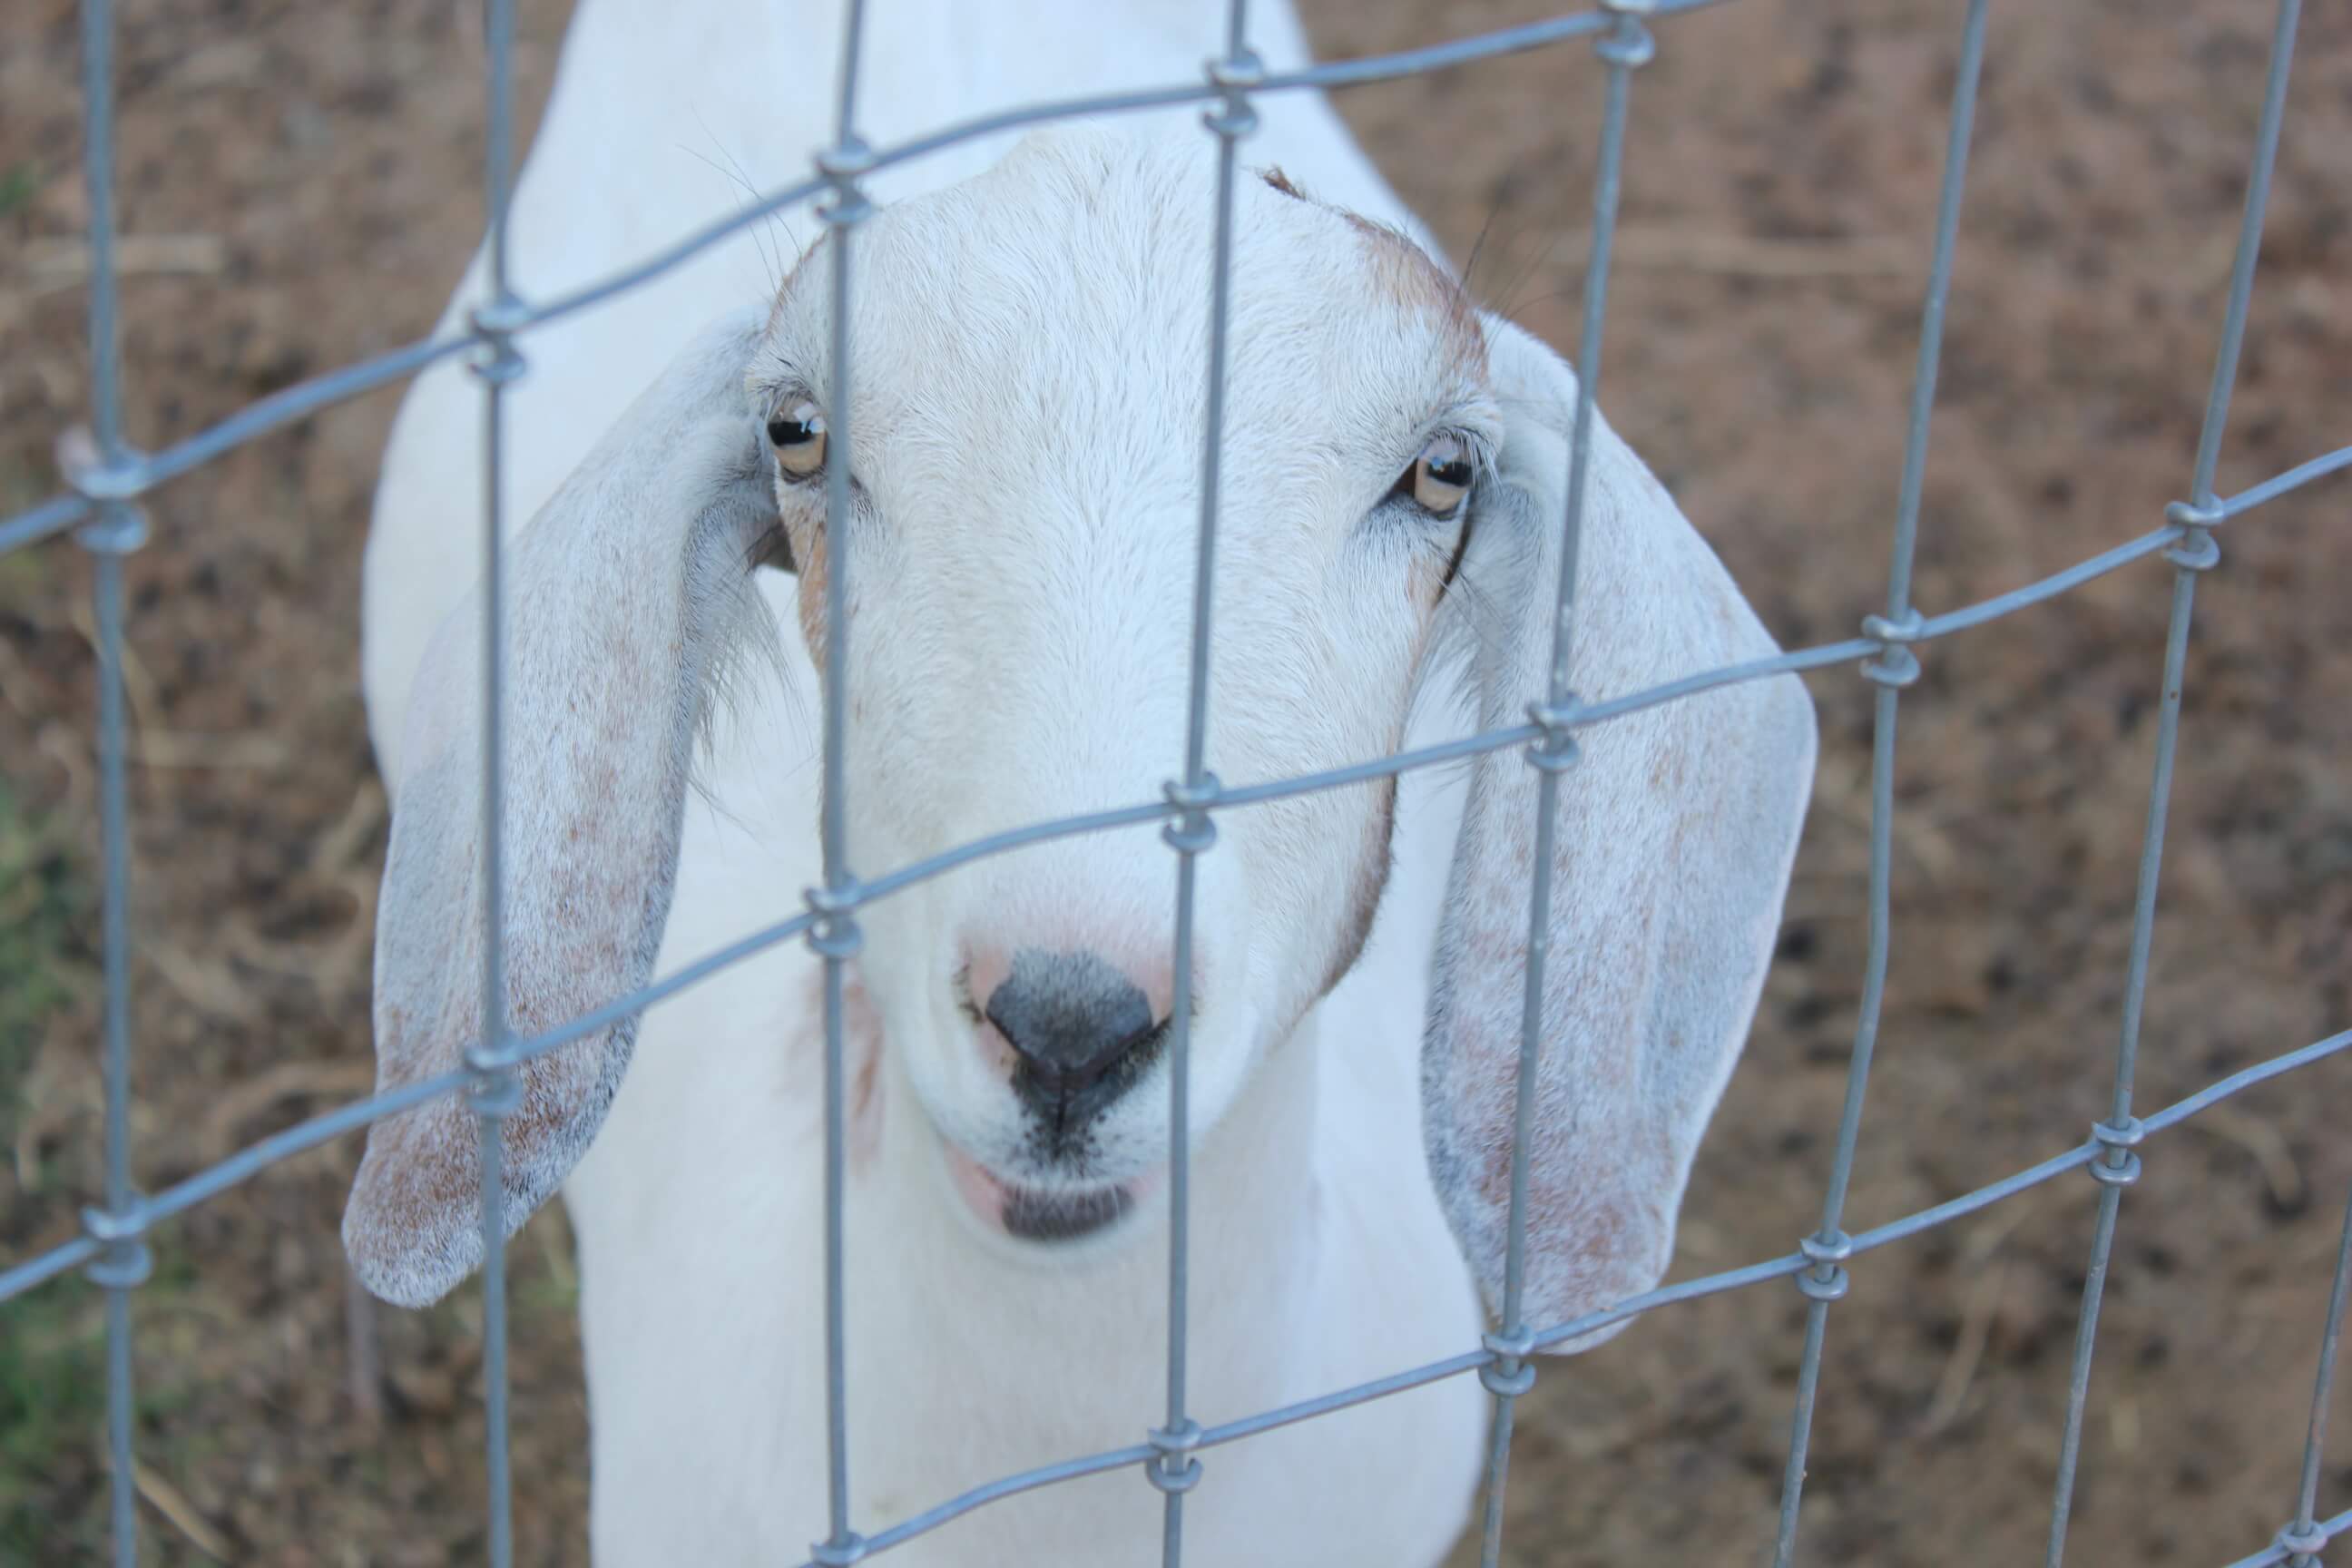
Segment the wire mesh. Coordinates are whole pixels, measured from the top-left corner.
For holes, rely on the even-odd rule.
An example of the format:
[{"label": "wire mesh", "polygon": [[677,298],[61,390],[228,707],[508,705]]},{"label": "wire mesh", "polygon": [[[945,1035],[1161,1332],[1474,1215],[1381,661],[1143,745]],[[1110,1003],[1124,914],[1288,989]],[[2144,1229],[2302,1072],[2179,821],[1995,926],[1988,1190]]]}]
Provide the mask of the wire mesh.
[{"label": "wire mesh", "polygon": [[[2142,1168],[2138,1145],[2241,1091],[2352,1049],[2352,1030],[2327,1037],[2207,1087],[2142,1119],[2132,1094],[2196,578],[2219,562],[2216,529],[2296,489],[2352,468],[2352,446],[2222,498],[2212,489],[2248,314],[2301,0],[2281,0],[2220,345],[2187,499],[2168,508],[2165,526],[2045,578],[1979,603],[1923,616],[1911,604],[1911,568],[1990,0],[1969,0],[1962,32],[1884,611],[1864,620],[1861,636],[1587,700],[1569,688],[1580,532],[1633,71],[1653,56],[1649,22],[1717,0],[1630,0],[1420,49],[1271,74],[1248,49],[1245,0],[1229,0],[1224,47],[1204,81],[1026,105],[876,149],[856,132],[863,6],[848,0],[834,139],[813,174],[613,276],[537,304],[514,293],[508,274],[507,211],[512,162],[513,0],[490,0],[485,11],[488,136],[484,181],[489,300],[459,331],[409,345],[276,393],[172,447],[143,455],[123,441],[113,221],[111,0],[81,0],[85,155],[89,225],[90,437],[68,451],[69,491],[0,522],[0,552],[70,530],[94,560],[101,847],[104,859],[104,1203],[85,1212],[83,1235],[0,1272],[0,1302],[79,1268],[105,1290],[110,1495],[114,1561],[130,1568],[138,1559],[131,1355],[132,1292],[146,1277],[153,1226],[208,1202],[278,1161],[445,1096],[465,1094],[478,1120],[485,1289],[483,1360],[490,1561],[511,1562],[501,1173],[503,1120],[516,1106],[522,1066],[785,941],[806,940],[824,961],[828,1533],[806,1563],[838,1568],[931,1532],[997,1500],[1097,1473],[1134,1467],[1164,1496],[1163,1562],[1181,1562],[1184,1497],[1204,1476],[1200,1451],[1475,1372],[1495,1398],[1480,1560],[1497,1562],[1515,1402],[1532,1384],[1533,1354],[1664,1307],[1788,1279],[1809,1299],[1774,1561],[1794,1562],[1812,1412],[1824,1366],[1828,1307],[1846,1292],[1850,1261],[2084,1169],[2099,1184],[2046,1562],[2057,1568],[2063,1550],[2100,1307],[2124,1191]],[[484,1033],[459,1070],[362,1100],[264,1139],[154,1195],[132,1183],[121,558],[146,536],[139,500],[153,488],[324,407],[416,374],[446,357],[471,354],[484,392],[484,917],[502,932],[501,777],[503,395],[523,368],[515,340],[544,323],[594,308],[786,207],[821,197],[832,268],[832,439],[848,450],[852,366],[848,321],[856,226],[871,212],[858,182],[872,173],[986,134],[1077,116],[1205,104],[1204,127],[1218,142],[1205,417],[1184,772],[1161,800],[1032,825],[956,847],[860,882],[848,866],[845,822],[847,527],[832,530],[825,595],[824,880],[807,908],[568,1022],[518,1039],[509,1026],[501,942],[487,942],[483,971]],[[1591,38],[1606,77],[1550,679],[1528,721],[1316,773],[1225,787],[1203,764],[1237,145],[1255,127],[1256,96],[1393,79],[1578,39]],[[863,907],[979,858],[1049,840],[1157,821],[1178,859],[1171,1059],[1171,1201],[1167,1407],[1144,1442],[1013,1473],[865,1536],[850,1517],[843,1282],[843,1068],[845,966],[858,951]],[[1331,1393],[1205,1427],[1186,1412],[1189,994],[1196,861],[1215,842],[1215,814],[1514,749],[1541,771],[1502,1322],[1476,1349]],[[1530,1088],[1540,1050],[1540,985],[1560,775],[1581,730],[1712,689],[1854,661],[1875,688],[1868,961],[1847,1089],[1819,1228],[1795,1252],[1640,1294],[1564,1323],[1522,1321]],[[2154,779],[2151,781],[2111,1103],[2085,1142],[2000,1182],[1874,1228],[1842,1230],[1889,956],[1894,769],[1898,697],[1920,674],[1916,648],[1984,626],[2160,553],[2174,568]],[[2269,1547],[2233,1568],[2308,1567],[2352,1515],[2316,1512],[2326,1414],[2352,1268],[2352,1202],[2337,1251],[2293,1516]],[[828,473],[830,515],[846,519],[852,501],[845,463]]]}]

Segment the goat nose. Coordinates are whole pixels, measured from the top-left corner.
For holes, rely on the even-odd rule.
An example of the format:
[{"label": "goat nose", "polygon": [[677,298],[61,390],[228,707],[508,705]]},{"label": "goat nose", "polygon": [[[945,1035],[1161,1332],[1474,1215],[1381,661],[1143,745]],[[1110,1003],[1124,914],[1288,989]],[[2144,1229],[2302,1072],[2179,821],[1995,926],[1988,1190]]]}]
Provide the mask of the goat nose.
[{"label": "goat nose", "polygon": [[1092,950],[1054,951],[1024,948],[1013,955],[1008,975],[989,993],[982,1012],[1019,1058],[1014,1087],[1029,1098],[1059,1103],[1079,1099],[1106,1103],[1125,1084],[1113,1077],[1116,1068],[1145,1054],[1162,1034],[1147,993],[1124,973]]}]

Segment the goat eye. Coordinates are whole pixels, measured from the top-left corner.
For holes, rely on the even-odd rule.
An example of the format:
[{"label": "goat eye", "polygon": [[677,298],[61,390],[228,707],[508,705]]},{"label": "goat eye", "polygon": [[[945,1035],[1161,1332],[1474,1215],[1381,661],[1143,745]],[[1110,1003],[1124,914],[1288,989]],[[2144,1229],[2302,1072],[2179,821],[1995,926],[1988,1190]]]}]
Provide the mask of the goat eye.
[{"label": "goat eye", "polygon": [[1450,517],[1460,508],[1472,484],[1474,473],[1469,449],[1458,437],[1442,436],[1432,441],[1400,480],[1397,489],[1434,517]]},{"label": "goat eye", "polygon": [[777,452],[779,464],[787,478],[796,479],[811,478],[824,468],[827,444],[824,421],[811,404],[802,403],[787,414],[768,420],[767,433]]}]

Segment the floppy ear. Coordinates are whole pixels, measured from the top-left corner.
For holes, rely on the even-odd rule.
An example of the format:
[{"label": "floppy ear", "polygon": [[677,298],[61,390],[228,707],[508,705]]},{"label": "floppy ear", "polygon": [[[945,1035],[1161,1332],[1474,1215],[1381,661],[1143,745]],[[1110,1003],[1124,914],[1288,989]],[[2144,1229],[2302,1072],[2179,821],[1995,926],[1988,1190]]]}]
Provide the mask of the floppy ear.
[{"label": "floppy ear", "polygon": [[[1653,1288],[1668,1266],[1680,1200],[1697,1143],[1747,1035],[1769,960],[1812,774],[1815,723],[1802,684],[1788,675],[1682,700],[1580,731],[1577,758],[1561,775],[1531,1135],[1524,1321],[1540,1330]],[[1517,747],[1479,758],[1473,772],[1441,931],[1423,1059],[1425,1137],[1433,1177],[1455,1234],[1493,1306],[1502,1298],[1539,774]],[[1571,689],[1590,701],[1776,650],[1723,567],[1637,457],[1595,414],[1573,615]],[[1576,381],[1566,364],[1515,326],[1486,321],[1495,389],[1507,418],[1498,474],[1481,489],[1465,574],[1483,578],[1487,610],[1475,672],[1481,727],[1517,725],[1548,689]]]},{"label": "floppy ear", "polygon": [[[504,769],[505,961],[510,1028],[520,1037],[555,1026],[648,980],[669,909],[692,746],[716,661],[764,615],[748,586],[752,545],[775,515],[760,431],[743,384],[760,320],[754,312],[709,329],[635,403],[509,548]],[[478,587],[437,631],[413,687],[378,918],[373,1008],[380,1092],[457,1068],[483,1033],[481,597]],[[373,1126],[343,1219],[345,1247],[363,1284],[384,1300],[416,1308],[438,1299],[481,1262],[477,1119],[462,1099],[445,1099]],[[504,1176],[509,1235],[559,1186],[601,1124],[631,1055],[635,1016],[525,1064],[520,1105],[506,1121]]]}]

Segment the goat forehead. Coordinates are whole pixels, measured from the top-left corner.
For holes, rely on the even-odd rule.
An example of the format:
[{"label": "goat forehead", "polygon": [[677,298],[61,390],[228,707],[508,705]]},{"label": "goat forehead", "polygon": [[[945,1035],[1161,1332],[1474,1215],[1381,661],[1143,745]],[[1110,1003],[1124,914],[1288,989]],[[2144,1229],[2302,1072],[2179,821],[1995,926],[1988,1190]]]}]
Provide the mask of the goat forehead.
[{"label": "goat forehead", "polygon": [[[854,439],[888,442],[897,464],[990,458],[989,430],[1007,431],[1017,446],[1094,452],[1107,469],[1170,483],[1195,472],[1205,393],[1213,169],[1190,144],[1079,137],[1020,150],[991,174],[881,213],[856,241]],[[1252,175],[1237,187],[1229,322],[1228,449],[1315,447],[1328,461],[1378,463],[1435,412],[1484,380],[1483,342],[1450,279],[1403,237],[1276,190]],[[780,312],[771,357],[815,386],[825,386],[825,263],[798,269]]]}]

